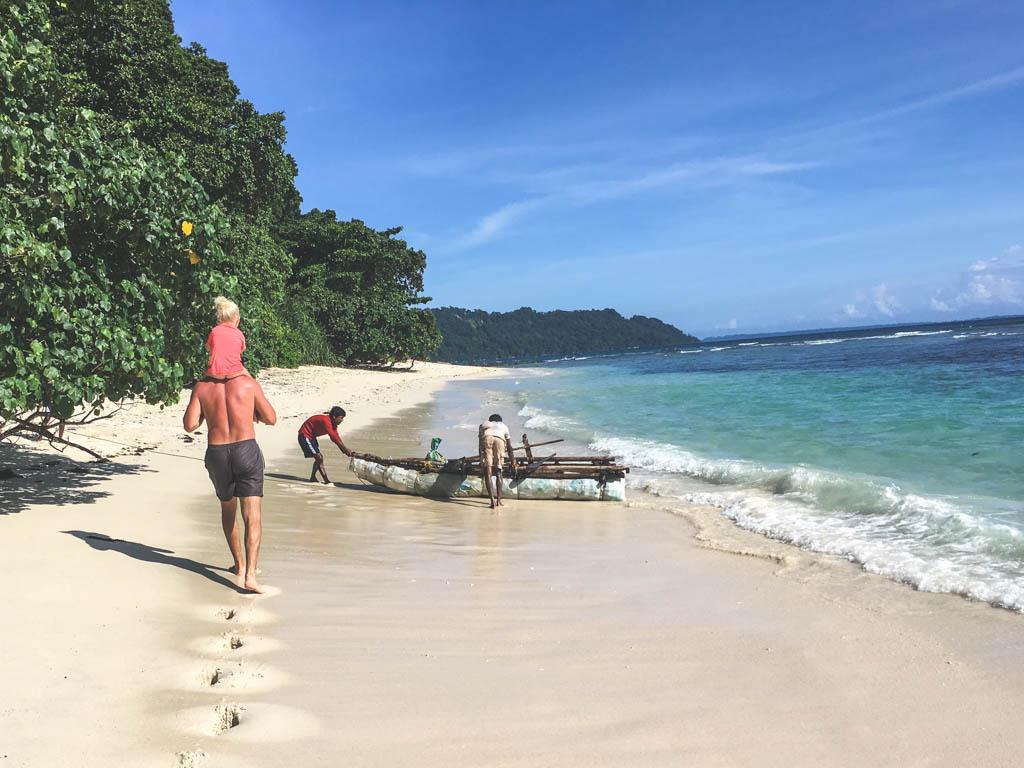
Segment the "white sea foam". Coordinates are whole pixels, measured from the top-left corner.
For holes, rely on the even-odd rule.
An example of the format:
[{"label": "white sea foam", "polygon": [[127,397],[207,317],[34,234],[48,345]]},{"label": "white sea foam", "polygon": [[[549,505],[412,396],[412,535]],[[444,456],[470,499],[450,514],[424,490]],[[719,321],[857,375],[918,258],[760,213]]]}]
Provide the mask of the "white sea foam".
[{"label": "white sea foam", "polygon": [[542,430],[558,434],[578,429],[578,424],[570,418],[550,413],[529,405],[524,405],[517,414],[525,418],[524,427]]},{"label": "white sea foam", "polygon": [[793,342],[794,345],[824,345],[855,341],[876,340],[886,340],[912,337],[936,335],[950,333],[952,329],[943,329],[945,330],[927,331],[904,331],[881,335],[839,337],[833,338],[804,340],[797,342]]},{"label": "white sea foam", "polygon": [[703,349],[696,349],[694,350],[680,350],[679,349],[678,354],[695,354],[700,353],[704,351]]},{"label": "white sea foam", "polygon": [[731,346],[723,346],[719,347],[714,347],[709,349],[708,351],[713,352],[717,352],[736,348]]},{"label": "white sea foam", "polygon": [[642,440],[604,438],[595,440],[590,447],[616,455],[637,469],[695,479],[718,487],[713,491],[680,491],[679,496],[690,502],[712,505],[743,528],[811,550],[842,556],[861,564],[866,570],[911,584],[922,591],[951,592],[1024,612],[1024,531],[980,517],[961,499],[917,495],[883,480],[835,473],[804,466],[774,467],[746,461],[702,457],[677,446]]},{"label": "white sea foam", "polygon": [[925,336],[945,334],[951,332],[951,329],[942,329],[944,330],[926,331],[911,331],[897,332],[891,336],[894,338],[898,338],[918,336]]}]

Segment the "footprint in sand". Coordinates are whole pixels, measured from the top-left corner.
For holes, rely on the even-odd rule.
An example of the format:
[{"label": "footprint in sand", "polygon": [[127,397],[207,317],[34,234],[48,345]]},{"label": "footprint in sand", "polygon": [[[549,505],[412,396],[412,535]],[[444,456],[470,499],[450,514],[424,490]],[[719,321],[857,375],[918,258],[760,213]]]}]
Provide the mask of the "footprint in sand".
[{"label": "footprint in sand", "polygon": [[198,637],[188,643],[187,647],[192,653],[209,660],[250,658],[264,655],[282,650],[283,646],[276,638],[246,632],[240,627],[237,631],[231,631],[216,635],[209,635]]},{"label": "footprint in sand", "polygon": [[200,764],[208,755],[201,750],[191,750],[177,753],[177,759],[176,768],[197,768]]},{"label": "footprint in sand", "polygon": [[213,735],[219,735],[241,724],[242,715],[246,710],[245,706],[235,703],[223,702],[214,708],[214,719],[212,725],[212,731]]},{"label": "footprint in sand", "polygon": [[216,737],[252,743],[277,742],[304,739],[316,735],[321,729],[321,723],[316,717],[296,708],[260,702],[243,705],[237,702],[224,700],[213,707],[196,707],[178,713],[176,725],[187,734],[199,737]]},{"label": "footprint in sand", "polygon": [[198,687],[203,690],[232,691],[251,693],[261,693],[281,687],[286,681],[286,675],[265,664],[223,659],[212,664],[202,671],[198,678]]}]

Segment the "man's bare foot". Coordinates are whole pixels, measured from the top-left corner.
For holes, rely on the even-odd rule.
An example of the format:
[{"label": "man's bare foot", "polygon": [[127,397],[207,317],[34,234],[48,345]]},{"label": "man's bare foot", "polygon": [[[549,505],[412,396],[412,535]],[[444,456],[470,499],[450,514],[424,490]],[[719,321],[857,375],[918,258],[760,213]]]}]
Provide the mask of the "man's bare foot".
[{"label": "man's bare foot", "polygon": [[310,477],[308,481],[311,482],[316,482],[317,480],[316,476],[314,475]]},{"label": "man's bare foot", "polygon": [[503,500],[498,500],[497,503],[498,506],[504,506],[504,504]]},{"label": "man's bare foot", "polygon": [[244,583],[243,588],[247,591],[259,594],[262,594],[264,591],[263,587],[258,583],[255,574],[246,577]]},{"label": "man's bare foot", "polygon": [[242,571],[240,564],[237,563],[227,568],[227,571],[235,575],[240,575]]}]

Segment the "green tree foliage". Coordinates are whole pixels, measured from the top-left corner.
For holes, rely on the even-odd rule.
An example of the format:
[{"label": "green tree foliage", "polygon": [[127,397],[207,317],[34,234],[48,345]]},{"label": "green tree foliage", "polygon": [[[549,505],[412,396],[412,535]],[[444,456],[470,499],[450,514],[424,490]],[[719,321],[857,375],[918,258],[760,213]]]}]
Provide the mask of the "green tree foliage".
[{"label": "green tree foliage", "polygon": [[285,151],[284,114],[262,114],[241,97],[224,63],[211,59],[200,45],[181,46],[166,0],[13,0],[0,8],[0,437],[48,413],[62,421],[109,401],[137,395],[152,401],[175,401],[183,383],[206,367],[204,340],[212,322],[212,296],[223,291],[242,308],[247,366],[389,362],[430,353],[440,341],[432,315],[419,310],[425,255],[396,237],[400,229],[376,231],[357,221],[338,222],[333,212],[301,215],[294,160]]},{"label": "green tree foliage", "polygon": [[[286,134],[281,113],[260,114],[249,101],[242,100],[225,64],[210,58],[199,44],[182,47],[165,0],[87,0],[54,7],[60,66],[66,78],[77,86],[67,90],[66,99],[77,106],[87,106],[102,113],[112,124],[127,124],[139,141],[165,154],[183,156],[196,179],[227,214],[232,234],[224,247],[231,259],[227,268],[237,279],[239,289],[233,297],[242,308],[248,348],[246,363],[254,371],[264,366],[296,364],[304,361],[292,346],[293,334],[282,317],[293,260],[275,239],[275,228],[281,219],[298,215],[299,198],[294,183],[296,164],[284,150]],[[202,370],[205,359],[200,344],[188,365],[194,375]]]},{"label": "green tree foliage", "polygon": [[438,346],[440,338],[432,317],[415,307],[430,300],[421,296],[426,256],[397,237],[402,228],[377,231],[358,220],[338,221],[335,212],[314,210],[283,227],[283,235],[296,259],[295,289],[297,302],[303,302],[323,331],[330,345],[342,359],[362,363],[390,363],[411,358],[424,358]]},{"label": "green tree foliage", "polygon": [[[0,6],[0,263],[0,432],[47,409],[62,420],[91,411],[106,400],[140,395],[151,402],[176,400],[186,375],[182,361],[194,342],[200,309],[213,292],[234,287],[219,271],[225,261],[221,248],[227,222],[177,156],[166,156],[140,143],[126,127],[102,120],[90,110],[58,103],[63,81],[54,62],[47,9],[41,3],[21,0]],[[186,219],[196,224],[187,238],[179,225]]]},{"label": "green tree foliage", "polygon": [[693,343],[699,340],[660,320],[637,315],[627,319],[613,309],[541,312],[525,307],[509,313],[496,313],[447,307],[431,311],[443,336],[443,342],[436,354],[436,359],[447,361],[491,360],[524,357],[578,355],[641,348],[651,349]]},{"label": "green tree foliage", "polygon": [[[425,255],[392,238],[399,230],[379,232],[354,222],[320,226],[319,211],[300,217],[295,162],[284,150],[286,136],[283,113],[262,114],[242,98],[224,63],[211,59],[199,44],[181,47],[166,0],[81,0],[53,8],[59,43],[61,69],[74,87],[67,89],[68,99],[130,125],[137,139],[166,153],[183,153],[194,176],[228,215],[231,233],[224,248],[230,259],[227,269],[237,280],[236,302],[241,306],[248,347],[246,362],[252,371],[264,366],[348,362],[387,362],[412,355],[423,357],[440,342],[431,319],[413,313],[407,307],[420,302]],[[201,355],[197,353],[192,369],[198,373]]]}]

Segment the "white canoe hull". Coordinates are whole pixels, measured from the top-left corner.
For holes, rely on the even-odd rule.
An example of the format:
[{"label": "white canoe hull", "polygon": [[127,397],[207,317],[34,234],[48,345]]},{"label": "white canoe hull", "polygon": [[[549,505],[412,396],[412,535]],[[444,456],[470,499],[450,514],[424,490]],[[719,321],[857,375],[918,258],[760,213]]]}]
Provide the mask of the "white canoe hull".
[{"label": "white canoe hull", "polygon": [[[389,466],[353,457],[349,466],[357,477],[378,486],[385,487],[397,492],[421,496],[446,498],[459,497],[488,497],[483,478],[471,475],[447,473],[421,473],[414,470],[395,466]],[[503,479],[503,496],[515,499],[531,500],[558,499],[584,501],[625,501],[625,482],[623,478],[608,481],[602,485],[595,479],[585,478],[566,479],[528,478],[518,480]]]}]

